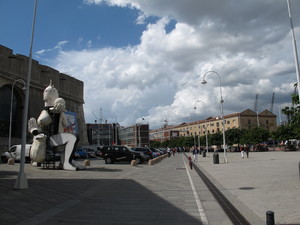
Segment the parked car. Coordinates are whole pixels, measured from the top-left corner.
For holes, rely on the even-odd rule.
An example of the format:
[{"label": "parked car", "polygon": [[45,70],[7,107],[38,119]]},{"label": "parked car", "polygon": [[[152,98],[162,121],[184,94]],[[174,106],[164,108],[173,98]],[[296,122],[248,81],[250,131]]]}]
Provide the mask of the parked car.
[{"label": "parked car", "polygon": [[154,148],[150,148],[151,150],[155,155],[155,157],[157,157],[163,154],[159,151],[159,150]]},{"label": "parked car", "polygon": [[76,149],[73,155],[73,158],[78,159],[83,158],[87,158],[88,157],[88,153],[83,149],[81,148],[77,148],[79,149]]},{"label": "parked car", "polygon": [[269,150],[267,146],[262,145],[258,145],[254,147],[254,151],[268,151]]},{"label": "parked car", "polygon": [[102,157],[105,161],[105,163],[110,164],[114,163],[115,162],[126,161],[130,162],[133,160],[137,160],[138,165],[139,164],[143,163],[146,159],[146,157],[144,153],[131,150],[131,149],[125,146],[115,145],[117,146],[106,146],[98,147],[98,149],[100,152],[100,157]]},{"label": "parked car", "polygon": [[139,152],[143,152],[145,154],[146,158],[146,160],[153,159],[153,153],[149,148],[143,147],[134,147],[136,148],[131,148],[131,150]]},{"label": "parked car", "polygon": [[85,158],[92,158],[99,157],[99,151],[96,146],[92,145],[94,146],[83,146],[79,148],[78,147],[74,153],[74,157],[72,157],[76,159]]},{"label": "parked car", "polygon": [[[12,158],[16,161],[20,161],[21,159],[21,149],[22,145],[12,145],[7,152],[3,152],[1,155],[1,158],[2,162],[6,163],[8,160],[8,159]],[[26,162],[30,162],[31,161],[30,156],[30,150],[32,145],[30,144],[26,144],[25,149],[25,160]]]}]

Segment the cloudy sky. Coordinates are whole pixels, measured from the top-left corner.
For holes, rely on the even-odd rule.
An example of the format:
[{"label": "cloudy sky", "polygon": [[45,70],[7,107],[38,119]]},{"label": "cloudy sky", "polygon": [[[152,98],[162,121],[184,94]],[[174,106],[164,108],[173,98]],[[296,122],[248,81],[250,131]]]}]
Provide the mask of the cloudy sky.
[{"label": "cloudy sky", "polygon": [[[294,60],[291,31],[286,0],[130,0],[38,0],[37,17],[33,50],[33,58],[43,63],[84,82],[85,117],[88,124],[101,117],[109,122],[118,122],[122,125],[131,125],[137,122],[148,122],[151,128],[160,128],[166,118],[171,125],[220,115],[220,80],[224,104],[224,114],[240,112],[248,108],[253,110],[256,96],[258,94],[258,111],[271,108],[272,93],[275,93],[273,112],[278,115],[280,108],[290,105],[290,97],[294,90],[293,84],[297,82]],[[0,25],[1,29],[0,44],[12,49],[14,53],[28,55],[33,12],[34,0],[0,0]],[[300,43],[300,0],[290,0],[291,4],[296,40]],[[201,85],[203,75],[209,71],[216,71],[219,75],[211,72],[206,75],[207,85]],[[205,101],[206,109],[202,103],[197,103],[195,111],[194,106],[197,100]]]}]

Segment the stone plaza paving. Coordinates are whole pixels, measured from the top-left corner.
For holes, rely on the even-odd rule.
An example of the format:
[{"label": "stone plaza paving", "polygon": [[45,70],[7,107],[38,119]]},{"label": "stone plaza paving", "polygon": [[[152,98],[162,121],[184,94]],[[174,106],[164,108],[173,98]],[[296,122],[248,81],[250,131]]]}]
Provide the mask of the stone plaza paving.
[{"label": "stone plaza paving", "polygon": [[250,152],[249,158],[242,158],[240,153],[227,153],[228,163],[224,164],[224,154],[219,151],[220,164],[213,164],[205,158],[199,157],[198,164],[202,169],[226,196],[230,201],[235,203],[236,207],[244,214],[248,214],[253,213],[265,221],[266,215],[266,211],[270,210],[274,212],[276,224],[300,224],[300,181],[299,172],[300,152],[268,151],[270,152]]},{"label": "stone plaza paving", "polygon": [[[22,224],[119,224],[137,225],[150,224],[182,224],[195,224],[228,225],[232,223],[212,195],[195,171],[189,169],[186,156],[181,153],[166,159],[154,165],[141,164],[136,167],[127,163],[105,164],[103,160],[93,159],[86,170],[76,171],[68,171],[53,169],[44,169],[26,164],[25,167],[29,188],[24,190],[13,190],[19,168],[19,164],[12,165],[0,164],[0,211],[1,225]],[[220,163],[214,165],[212,153],[208,154],[205,158],[200,155],[196,164],[201,170],[240,211],[251,224],[265,224],[265,213],[269,210],[274,211],[276,224],[300,224],[300,184],[298,166],[300,159],[300,152],[271,152],[251,152],[249,158],[242,159],[239,153],[227,153],[229,163],[223,163],[223,153],[219,153]],[[79,165],[83,165],[83,161],[75,161]]]}]

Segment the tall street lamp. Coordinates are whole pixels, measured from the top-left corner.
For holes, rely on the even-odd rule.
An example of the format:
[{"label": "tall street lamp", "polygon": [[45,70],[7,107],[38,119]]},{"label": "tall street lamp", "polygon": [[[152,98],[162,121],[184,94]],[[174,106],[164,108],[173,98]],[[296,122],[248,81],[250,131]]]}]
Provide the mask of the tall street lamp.
[{"label": "tall street lamp", "polygon": [[12,112],[13,108],[12,110],[13,106],[13,93],[14,87],[17,82],[23,83],[24,87],[23,85],[23,90],[27,89],[26,88],[26,85],[24,81],[25,80],[19,79],[18,79],[14,81],[12,85],[11,96],[10,111],[10,115],[9,130],[9,142],[8,144],[10,149],[11,145],[11,137],[12,121]]},{"label": "tall street lamp", "polygon": [[205,73],[203,77],[202,84],[206,84],[208,82],[205,79],[207,74],[212,73],[217,75],[219,79],[220,93],[220,99],[221,111],[222,123],[223,139],[224,156],[225,163],[229,163],[228,162],[226,154],[226,147],[225,130],[225,123],[223,111],[223,103],[224,101],[222,95],[222,87],[221,78],[219,74],[217,72],[213,71],[209,71]]},{"label": "tall street lamp", "polygon": [[21,157],[20,168],[14,187],[16,189],[26,189],[28,188],[28,184],[26,175],[24,171],[25,161],[25,151],[26,141],[28,112],[29,104],[29,90],[31,77],[32,57],[32,50],[34,35],[34,31],[36,18],[37,0],[35,0],[34,7],[34,11],[32,27],[31,38],[29,56],[28,64],[27,77],[26,87],[25,102],[23,115],[22,134],[22,138]]},{"label": "tall street lamp", "polygon": [[[206,143],[206,151],[208,155],[208,138],[207,131],[208,133],[207,128],[207,123],[205,126]],[[199,100],[195,102],[194,107],[195,111],[197,108],[196,104],[200,102],[204,105],[205,109],[205,113],[207,113],[207,110],[205,102],[201,101],[203,100]],[[200,145],[200,134],[199,136],[199,147]],[[207,122],[206,118],[205,120],[205,124]]]},{"label": "tall street lamp", "polygon": [[[139,128],[138,133],[138,137],[139,135],[138,140],[139,140],[137,148],[138,147],[142,147],[141,144],[141,127],[142,123],[138,123],[138,130]],[[144,118],[144,117],[141,117],[142,121],[146,120]]]},{"label": "tall street lamp", "polygon": [[291,9],[290,0],[287,0],[288,11],[289,15],[291,29],[292,39],[293,46],[294,58],[296,70],[297,79],[298,87],[297,85],[298,90],[299,100],[300,102],[300,80],[299,63],[298,57],[297,46],[295,36],[293,24],[292,17]]}]

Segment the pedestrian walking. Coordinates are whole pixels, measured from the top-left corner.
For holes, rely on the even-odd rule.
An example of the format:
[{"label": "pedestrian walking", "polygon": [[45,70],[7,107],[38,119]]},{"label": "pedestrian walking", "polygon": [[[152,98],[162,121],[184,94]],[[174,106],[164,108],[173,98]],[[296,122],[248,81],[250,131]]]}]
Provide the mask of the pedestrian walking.
[{"label": "pedestrian walking", "polygon": [[188,161],[191,171],[193,168],[193,166],[192,159],[189,155],[188,160]]},{"label": "pedestrian walking", "polygon": [[168,146],[167,149],[167,153],[169,158],[171,155],[171,150]]},{"label": "pedestrian walking", "polygon": [[245,150],[244,147],[245,146],[241,146],[240,150],[242,158],[244,158],[244,155],[245,151],[243,150]]},{"label": "pedestrian walking", "polygon": [[247,158],[249,158],[249,154],[250,150],[249,146],[246,146],[245,149]]},{"label": "pedestrian walking", "polygon": [[195,163],[198,159],[198,157],[199,151],[196,145],[195,147],[194,145],[193,149],[192,154],[193,152],[194,161]]}]

